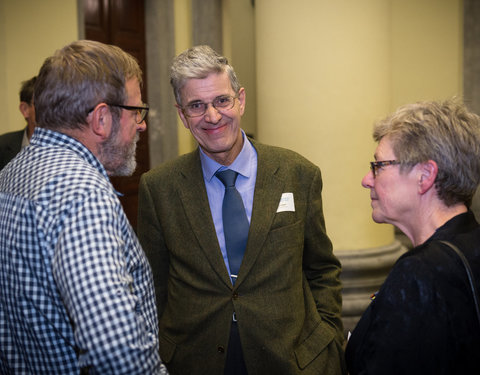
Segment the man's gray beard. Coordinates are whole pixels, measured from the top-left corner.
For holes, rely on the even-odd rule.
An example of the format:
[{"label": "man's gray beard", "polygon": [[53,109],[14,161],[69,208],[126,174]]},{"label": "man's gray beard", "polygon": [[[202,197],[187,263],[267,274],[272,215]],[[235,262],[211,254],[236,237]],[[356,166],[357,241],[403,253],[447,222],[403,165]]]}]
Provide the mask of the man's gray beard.
[{"label": "man's gray beard", "polygon": [[112,132],[108,139],[103,144],[101,147],[101,161],[110,176],[128,176],[132,175],[136,168],[136,146],[139,139],[139,135],[137,132],[131,144],[125,145],[118,145],[118,135],[120,127],[119,121],[114,121]]}]

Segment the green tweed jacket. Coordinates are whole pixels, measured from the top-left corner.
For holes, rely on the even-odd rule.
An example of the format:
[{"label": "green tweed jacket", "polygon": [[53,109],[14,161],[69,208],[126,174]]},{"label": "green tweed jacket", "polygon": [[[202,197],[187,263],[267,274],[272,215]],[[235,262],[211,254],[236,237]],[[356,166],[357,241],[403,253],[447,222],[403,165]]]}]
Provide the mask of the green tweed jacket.
[{"label": "green tweed jacket", "polygon": [[[333,254],[331,242],[326,235],[321,198],[322,183],[320,169],[301,156],[291,151],[251,141],[258,154],[258,166],[249,237],[244,257],[235,286],[231,284],[218,242],[209,206],[198,150],[166,163],[144,174],[140,183],[138,233],[140,241],[151,263],[155,280],[159,319],[160,354],[171,374],[192,375],[197,374],[222,375],[223,371],[233,311],[236,315],[245,359],[249,375],[282,374],[344,374],[343,343],[343,330],[340,316],[341,304],[340,263]],[[282,193],[293,193],[295,211],[277,212]]]}]

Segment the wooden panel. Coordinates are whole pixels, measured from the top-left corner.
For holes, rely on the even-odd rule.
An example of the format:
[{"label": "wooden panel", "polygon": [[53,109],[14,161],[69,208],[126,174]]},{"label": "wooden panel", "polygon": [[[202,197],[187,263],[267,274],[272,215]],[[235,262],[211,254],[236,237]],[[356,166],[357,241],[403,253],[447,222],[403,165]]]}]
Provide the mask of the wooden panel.
[{"label": "wooden panel", "polygon": [[[145,31],[144,8],[144,0],[83,0],[85,15],[85,38],[118,46],[136,58],[144,74],[143,79],[142,99],[146,101],[147,94],[146,81]],[[140,133],[140,139],[137,145],[137,169],[131,177],[112,177],[111,180],[115,188],[124,195],[119,199],[132,225],[136,230],[138,202],[138,185],[141,174],[149,170],[150,166],[149,159],[148,136],[148,117],[147,120],[147,131]]]},{"label": "wooden panel", "polygon": [[99,41],[105,43],[109,43],[109,37],[110,31],[108,9],[108,0],[84,0],[84,13],[86,37],[87,39]]}]

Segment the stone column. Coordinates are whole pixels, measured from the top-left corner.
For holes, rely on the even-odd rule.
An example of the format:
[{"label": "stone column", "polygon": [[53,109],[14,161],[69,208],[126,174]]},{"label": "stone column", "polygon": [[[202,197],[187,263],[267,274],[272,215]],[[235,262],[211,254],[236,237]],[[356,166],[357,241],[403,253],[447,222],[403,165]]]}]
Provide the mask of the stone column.
[{"label": "stone column", "polygon": [[147,125],[149,129],[149,140],[150,164],[152,168],[178,155],[177,112],[174,106],[175,102],[169,80],[169,70],[172,59],[175,55],[174,12],[174,5],[173,0],[145,0],[146,45],[148,101],[150,109]]},{"label": "stone column", "polygon": [[347,331],[353,328],[370,301],[370,295],[380,287],[394,262],[407,249],[395,238],[393,226],[375,224],[371,218],[369,192],[361,187],[361,179],[369,171],[369,161],[373,160],[375,145],[372,139],[372,126],[375,121],[391,112],[395,89],[392,85],[392,77],[399,78],[392,59],[394,52],[401,52],[392,43],[399,38],[392,35],[392,3],[399,7],[400,2],[380,0],[360,1],[300,0],[293,2],[286,0],[260,0],[255,2],[258,138],[262,142],[289,148],[301,153],[321,168],[324,182],[323,201],[328,234],[332,240],[335,252],[343,264],[344,301],[343,306],[344,325]]}]

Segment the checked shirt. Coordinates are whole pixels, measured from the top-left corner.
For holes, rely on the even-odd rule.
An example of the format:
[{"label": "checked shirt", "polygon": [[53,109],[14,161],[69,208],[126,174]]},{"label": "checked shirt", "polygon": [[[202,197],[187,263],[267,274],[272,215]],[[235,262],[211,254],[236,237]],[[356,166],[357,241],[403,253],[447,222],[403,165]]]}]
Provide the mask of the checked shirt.
[{"label": "checked shirt", "polygon": [[60,133],[37,128],[29,145],[0,172],[0,374],[78,374],[82,367],[89,367],[90,373],[109,374],[160,374],[166,371],[160,360],[158,352],[158,331],[153,282],[150,267],[103,167],[91,152],[76,140]]}]

